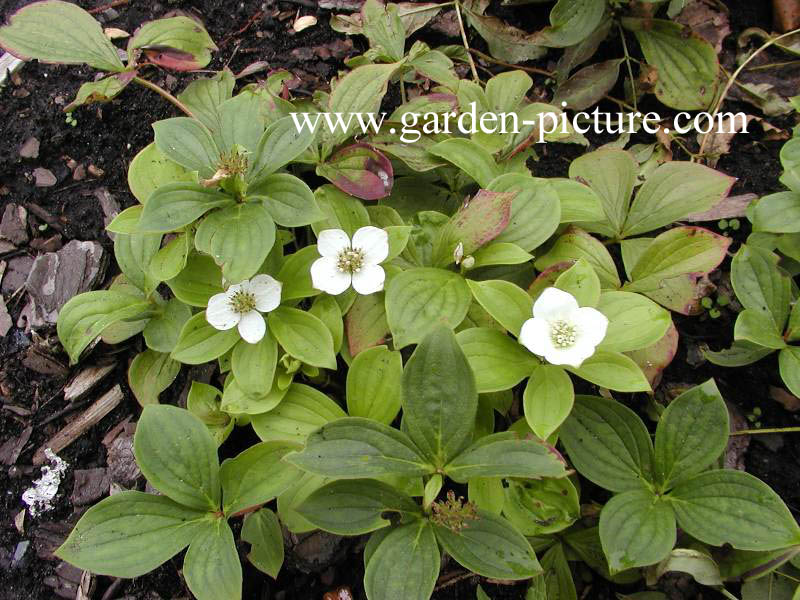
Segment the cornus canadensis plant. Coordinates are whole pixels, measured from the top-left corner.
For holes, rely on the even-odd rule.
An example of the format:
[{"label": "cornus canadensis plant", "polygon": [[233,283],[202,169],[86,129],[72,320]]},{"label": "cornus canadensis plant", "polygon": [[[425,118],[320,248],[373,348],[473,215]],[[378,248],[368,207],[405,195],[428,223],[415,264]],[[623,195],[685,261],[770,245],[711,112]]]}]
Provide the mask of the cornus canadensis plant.
[{"label": "cornus canadensis plant", "polygon": [[546,288],[533,305],[533,318],[524,322],[519,335],[519,342],[534,353],[545,358],[550,363],[556,365],[568,365],[577,368],[594,353],[596,346],[601,343],[606,334],[609,319],[593,307],[579,307],[577,301],[572,295],[557,288]]}]

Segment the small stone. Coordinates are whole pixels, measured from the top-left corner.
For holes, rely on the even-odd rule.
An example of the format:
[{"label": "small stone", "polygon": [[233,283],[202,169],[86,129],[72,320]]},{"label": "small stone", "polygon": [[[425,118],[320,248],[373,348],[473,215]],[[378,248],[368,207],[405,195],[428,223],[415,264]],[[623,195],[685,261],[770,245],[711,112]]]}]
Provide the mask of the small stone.
[{"label": "small stone", "polygon": [[33,174],[35,181],[35,187],[51,187],[57,183],[57,180],[55,176],[50,170],[41,167],[34,169]]},{"label": "small stone", "polygon": [[24,286],[33,265],[35,259],[26,255],[15,257],[7,260],[7,267],[0,288],[3,294],[14,293],[20,288]]},{"label": "small stone", "polygon": [[[107,188],[100,188],[94,191],[94,195],[98,200],[104,215],[104,225],[108,225],[120,212],[121,208],[114,196],[110,194]],[[113,238],[112,232],[108,232],[112,240]]]},{"label": "small stone", "polygon": [[30,540],[23,540],[17,544],[13,556],[11,563],[11,567],[14,568],[19,567],[30,545]]},{"label": "small stone", "polygon": [[10,202],[5,208],[0,225],[0,236],[10,241],[18,246],[27,242],[29,238],[27,227],[27,211],[24,207]]},{"label": "small stone", "polygon": [[74,181],[82,181],[86,176],[86,168],[81,164],[79,164],[74,168],[72,177]]},{"label": "small stone", "polygon": [[90,175],[96,178],[102,177],[104,174],[104,170],[92,164],[90,164],[87,170]]},{"label": "small stone", "polygon": [[4,300],[0,295],[0,337],[4,337],[8,332],[13,325],[13,321],[9,313]]},{"label": "small stone", "polygon": [[109,445],[107,449],[107,454],[108,474],[111,482],[127,487],[133,485],[141,472],[136,462],[133,450],[133,435],[118,435]]},{"label": "small stone", "polygon": [[29,137],[23,144],[20,148],[19,153],[21,157],[26,158],[33,159],[38,158],[39,154],[40,144],[39,140],[35,137]]},{"label": "small stone", "polygon": [[107,494],[110,485],[110,481],[107,472],[106,468],[95,468],[91,469],[83,469],[74,471],[74,485],[72,494],[70,499],[74,506],[78,506],[90,504]]},{"label": "small stone", "polygon": [[56,233],[48,238],[35,238],[30,242],[29,246],[34,249],[40,252],[56,252],[63,246],[61,235]]}]

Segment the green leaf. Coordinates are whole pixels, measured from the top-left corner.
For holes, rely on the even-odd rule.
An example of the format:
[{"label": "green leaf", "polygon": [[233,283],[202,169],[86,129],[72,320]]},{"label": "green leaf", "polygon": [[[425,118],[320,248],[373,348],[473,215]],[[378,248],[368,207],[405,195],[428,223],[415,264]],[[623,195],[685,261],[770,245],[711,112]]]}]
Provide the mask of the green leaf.
[{"label": "green leaf", "polygon": [[182,233],[177,235],[164,246],[157,251],[150,261],[149,266],[149,275],[157,281],[167,281],[179,275],[181,271],[185,268],[191,248],[191,235],[186,233]]},{"label": "green leaf", "polygon": [[403,369],[401,353],[395,351],[391,351],[385,346],[378,346],[361,351],[353,360],[347,374],[346,386],[347,412],[352,416],[368,418],[389,425],[398,414],[402,403],[402,387]]},{"label": "green leaf", "polygon": [[138,204],[125,209],[114,217],[112,221],[106,226],[106,230],[113,233],[133,234],[138,232],[138,224],[144,205]]},{"label": "green leaf", "polygon": [[60,558],[79,568],[98,574],[128,578],[138,577],[153,570],[185,548],[207,524],[205,513],[182,506],[166,497],[135,491],[122,491],[103,500],[89,509],[80,519],[68,537],[55,553]]},{"label": "green leaf", "polygon": [[630,273],[631,282],[624,287],[629,291],[637,291],[646,292],[659,289],[663,284],[663,280],[686,274],[705,274],[717,267],[725,257],[731,239],[702,228],[682,226],[673,228],[658,235],[644,251]]},{"label": "green leaf", "polygon": [[[360,66],[354,69],[337,82],[329,97],[328,108],[329,112],[346,114],[365,113],[374,113],[379,109],[381,101],[386,92],[388,82],[398,68],[400,63],[393,64],[372,64]],[[340,142],[348,138],[355,130],[357,123],[352,123],[344,132],[337,132],[334,137],[335,141]]]},{"label": "green leaf", "polygon": [[599,0],[559,0],[550,13],[550,26],[546,27],[535,35],[533,42],[544,46],[560,48],[572,46],[584,40],[600,24],[605,12],[605,3]]},{"label": "green leaf", "polygon": [[504,493],[503,480],[499,478],[485,478],[477,477],[471,479],[468,483],[468,492],[469,500],[477,505],[477,507],[487,511],[498,515],[502,512],[504,504]]},{"label": "green leaf", "polygon": [[640,234],[660,228],[683,219],[691,214],[710,210],[725,198],[736,180],[715,170],[696,163],[680,161],[663,163],[647,179],[637,194],[630,208],[622,233],[626,237]]},{"label": "green leaf", "polygon": [[118,96],[130,83],[133,79],[135,73],[129,72],[118,73],[95,81],[87,82],[81,85],[73,101],[64,108],[64,112],[72,112],[78,107],[94,103],[102,103],[109,102]]},{"label": "green leaf", "polygon": [[800,541],[800,530],[794,518],[778,495],[760,480],[745,472],[725,469],[705,472],[679,483],[672,491],[669,496],[677,517],[679,526],[688,534],[700,541],[715,546],[728,544],[740,550],[768,551],[795,545]]},{"label": "green leaf", "polygon": [[391,525],[390,517],[406,519],[410,516],[421,516],[420,508],[411,498],[389,485],[380,481],[367,479],[356,479],[331,482],[313,492],[297,507],[297,511],[306,519],[320,529],[339,535],[360,535]]},{"label": "green leaf", "polygon": [[187,409],[205,423],[217,445],[220,446],[227,438],[234,426],[234,420],[220,409],[220,392],[216,387],[193,380],[187,398]]},{"label": "green leaf", "polygon": [[262,180],[295,159],[307,149],[314,139],[314,133],[304,128],[298,130],[292,118],[287,116],[276,121],[267,127],[260,139],[247,177],[248,181],[253,183],[257,189]]},{"label": "green leaf", "polygon": [[[534,178],[522,173],[507,173],[499,176],[488,184],[487,189],[496,192],[514,192],[508,224],[502,232],[495,238],[495,242],[514,243],[524,250],[530,251],[544,243],[557,229],[561,214],[559,196],[546,179]],[[476,253],[476,267],[478,257]]]},{"label": "green leaf", "polygon": [[365,568],[364,585],[367,596],[370,600],[428,600],[433,593],[441,565],[441,556],[432,527],[425,520],[418,520],[389,530],[371,554]]},{"label": "green leaf", "polygon": [[162,18],[145,23],[139,27],[129,41],[128,48],[129,56],[135,49],[143,49],[149,61],[166,68],[179,71],[192,71],[204,68],[211,61],[211,52],[218,49],[204,28],[194,19],[184,16],[177,16],[168,18]]},{"label": "green leaf", "polygon": [[501,331],[481,327],[463,330],[455,336],[461,346],[475,377],[477,392],[482,393],[500,391],[512,388],[529,375],[539,363],[538,359],[524,347]]},{"label": "green leaf", "polygon": [[602,221],[605,214],[600,196],[586,183],[566,178],[550,178],[540,180],[547,183],[557,194],[561,206],[560,223],[582,222],[595,222]]},{"label": "green leaf", "polygon": [[478,404],[478,397],[471,369],[453,333],[445,327],[437,327],[419,344],[407,362],[403,374],[403,428],[419,449],[437,468],[445,465],[470,443]]},{"label": "green leaf", "polygon": [[325,424],[346,416],[344,412],[337,403],[321,392],[306,385],[296,383],[292,383],[279,405],[269,412],[251,417],[251,423],[257,435],[264,441],[284,441],[299,444],[304,444],[309,434]]},{"label": "green leaf", "polygon": [[414,268],[402,272],[389,280],[386,287],[386,316],[389,327],[393,335],[395,347],[399,349],[414,343],[419,343],[432,328],[440,324],[454,329],[466,316],[471,301],[469,288],[461,276],[453,272],[434,268]]},{"label": "green leaf", "polygon": [[503,515],[525,536],[542,536],[564,530],[580,518],[580,505],[577,489],[568,477],[558,479],[545,478],[547,479],[525,481],[513,480],[507,482],[507,487],[503,487],[505,498],[503,505]]},{"label": "green leaf", "polygon": [[199,78],[191,81],[177,97],[184,105],[188,107],[198,120],[210,130],[217,130],[220,126],[218,108],[222,103],[231,98],[236,81],[233,75],[228,69],[217,72],[212,78]]},{"label": "green leaf", "polygon": [[485,577],[510,580],[527,579],[540,573],[541,569],[534,552],[527,540],[503,518],[478,509],[477,519],[468,521],[466,526],[457,533],[440,525],[433,526],[437,539],[447,553],[460,564],[471,571]]},{"label": "green leaf", "polygon": [[445,159],[455,165],[481,186],[481,188],[485,188],[497,177],[502,173],[490,153],[474,142],[465,138],[452,138],[441,142],[428,149],[429,153]]},{"label": "green leaf", "polygon": [[605,350],[617,352],[626,352],[646,348],[655,343],[663,337],[671,325],[672,321],[670,314],[651,300],[639,294],[617,291],[609,291],[602,294],[596,308],[608,318],[609,322],[606,335],[599,347]]},{"label": "green leaf", "polygon": [[178,230],[192,223],[209,211],[213,209],[233,204],[233,198],[217,190],[206,188],[196,183],[190,182],[177,182],[163,185],[156,189],[150,196],[147,203],[144,207],[138,226],[138,232],[157,233],[163,233]]},{"label": "green leaf", "polygon": [[716,97],[718,84],[719,64],[714,47],[694,32],[686,33],[682,25],[675,22],[658,19],[638,19],[625,17],[621,22],[625,28],[634,32],[648,64],[656,68],[655,94],[661,102],[672,108],[683,110],[701,110],[710,106]]},{"label": "green leaf", "polygon": [[292,486],[277,499],[277,510],[281,523],[290,531],[297,534],[314,531],[316,527],[301,516],[296,510],[297,506],[314,491],[331,480],[311,473],[305,472],[299,482]]},{"label": "green leaf", "polygon": [[284,547],[283,536],[280,524],[274,512],[265,507],[255,512],[246,515],[244,519],[240,538],[251,545],[251,551],[247,556],[249,561],[258,569],[276,579],[284,560]]},{"label": "green leaf", "polygon": [[779,369],[783,382],[792,394],[796,395],[800,394],[800,348],[793,345],[781,350],[778,356],[779,362]]},{"label": "green leaf", "polygon": [[559,275],[555,282],[555,287],[565,291],[574,296],[580,306],[596,307],[600,298],[601,284],[598,276],[586,259],[580,258],[570,267],[565,271]]},{"label": "green leaf", "polygon": [[537,440],[521,438],[511,431],[489,435],[482,438],[463,451],[444,467],[446,474],[453,480],[463,483],[474,477],[515,477],[526,478],[561,477],[565,475],[564,466],[555,453]]},{"label": "green leaf", "polygon": [[665,573],[672,572],[688,573],[700,584],[708,586],[722,586],[723,582],[719,568],[713,558],[705,551],[682,548],[674,548],[667,558],[658,564],[655,570],[655,576],[660,579]]},{"label": "green leaf", "polygon": [[334,352],[332,335],[324,323],[312,314],[298,309],[282,306],[269,313],[269,327],[278,342],[288,354],[309,365],[331,369],[336,369],[336,360]]},{"label": "green leaf", "polygon": [[553,365],[538,365],[532,372],[524,391],[523,400],[525,419],[533,431],[540,439],[545,440],[558,429],[571,412],[574,401],[574,390],[569,376],[563,368]]},{"label": "green leaf", "polygon": [[533,85],[533,81],[526,72],[518,70],[498,74],[487,81],[485,91],[488,110],[496,112],[505,112],[514,111],[525,100],[525,96]]},{"label": "green leaf", "polygon": [[172,298],[163,307],[163,311],[157,314],[149,320],[143,331],[143,335],[148,348],[159,352],[168,353],[172,352],[179,338],[181,330],[192,314],[190,308],[178,300]]},{"label": "green leaf", "polygon": [[234,458],[225,460],[221,465],[219,474],[223,492],[223,509],[227,517],[266,503],[282,493],[291,485],[299,480],[302,473],[297,469],[283,462],[282,458],[289,452],[296,449],[295,445],[282,442],[262,442],[249,447]]},{"label": "green leaf", "polygon": [[248,188],[248,199],[263,198],[263,205],[277,224],[287,227],[296,227],[310,224],[324,218],[324,214],[317,205],[313,192],[301,179],[286,173],[276,173],[265,177],[257,184]]},{"label": "green leaf", "polygon": [[779,334],[782,333],[788,318],[791,299],[791,276],[778,266],[778,257],[773,253],[757,246],[743,244],[731,262],[731,281],[737,298],[744,308],[770,319],[773,325],[770,329]]},{"label": "green leaf", "polygon": [[319,187],[315,190],[315,196],[317,203],[325,216],[325,220],[313,222],[312,228],[317,236],[322,230],[335,228],[342,229],[351,237],[360,228],[370,224],[370,219],[364,204],[356,198],[345,193],[334,186],[326,184]]},{"label": "green leaf", "polygon": [[321,295],[316,297],[308,311],[322,321],[331,333],[333,339],[334,349],[334,353],[339,353],[343,341],[344,329],[342,311],[337,301],[335,296],[325,295]]},{"label": "green leaf", "polygon": [[560,429],[560,438],[573,465],[585,477],[603,488],[617,492],[641,489],[653,480],[653,446],[647,429],[635,413],[617,401],[598,397],[578,395],[573,410]]},{"label": "green leaf", "polygon": [[112,290],[100,290],[83,293],[70,299],[59,311],[57,330],[59,338],[70,359],[71,365],[77,363],[81,353],[106,327],[123,320],[131,320],[149,310],[150,304],[140,297]]},{"label": "green leaf", "polygon": [[716,460],[725,448],[728,440],[728,410],[712,378],[704,383],[685,392],[671,402],[659,420],[655,442],[655,467],[664,489],[670,489],[679,481],[703,471]]},{"label": "green leaf", "polygon": [[275,239],[275,225],[267,210],[259,203],[239,203],[213,212],[201,221],[196,233],[195,244],[197,249],[212,256],[217,264],[221,266],[223,275],[226,280],[235,283],[248,279],[257,273],[273,246]]},{"label": "green leaf", "polygon": [[201,179],[210,179],[216,171],[220,156],[210,132],[200,121],[187,117],[177,117],[156,122],[152,124],[155,134],[155,143],[160,152],[166,157],[190,171],[197,171]]},{"label": "green leaf", "polygon": [[774,349],[781,349],[786,347],[786,343],[778,330],[774,327],[774,322],[769,315],[762,312],[750,309],[747,309],[738,314],[734,328],[734,341],[744,341],[756,344],[763,347]]},{"label": "green leaf", "polygon": [[592,266],[599,278],[603,289],[617,288],[621,285],[613,259],[607,249],[600,241],[583,230],[571,225],[556,241],[544,255],[539,256],[534,264],[538,270],[543,271],[550,267],[563,262],[571,262],[584,258]]},{"label": "green leaf", "polygon": [[406,34],[404,25],[398,14],[398,6],[394,4],[385,5],[377,0],[367,0],[362,7],[361,14],[363,33],[369,40],[371,49],[380,53],[393,63],[403,59]]},{"label": "green leaf", "polygon": [[265,387],[256,392],[250,393],[243,390],[239,382],[235,377],[231,377],[224,389],[221,402],[221,410],[230,414],[257,415],[273,410],[281,402],[287,392],[287,388],[279,385],[279,379],[277,378],[269,383],[269,387]]},{"label": "green leaf", "polygon": [[134,451],[137,463],[150,484],[164,494],[179,503],[198,510],[214,511],[219,509],[221,496],[220,490],[219,467],[216,445],[206,427],[200,420],[188,411],[174,406],[150,404],[144,407],[134,437]]},{"label": "green leaf", "polygon": [[37,59],[42,62],[68,64],[86,64],[103,71],[122,71],[124,67],[114,46],[105,35],[99,23],[87,12],[73,3],[53,0],[31,4],[8,16],[8,24],[0,29],[0,46],[22,60]]},{"label": "green leaf", "polygon": [[121,271],[125,274],[128,281],[143,291],[147,295],[151,294],[159,284],[150,274],[149,266],[152,259],[159,250],[162,236],[158,234],[151,234],[135,233],[133,234],[116,234],[114,241],[114,254]]},{"label": "green leaf", "polygon": [[198,600],[241,600],[242,570],[232,531],[226,520],[221,517],[207,523],[190,545],[184,559],[183,574],[189,589]]},{"label": "green leaf", "polygon": [[572,110],[579,111],[591,107],[603,99],[611,90],[618,81],[620,66],[625,59],[613,59],[590,65],[580,70],[558,86],[551,103],[560,107],[564,101],[564,106]]},{"label": "green leaf", "polygon": [[638,168],[636,161],[630,153],[622,150],[612,149],[602,149],[584,155],[576,159],[570,164],[569,173],[570,178],[586,182],[591,188],[600,197],[610,230],[601,233],[621,234],[628,211]]},{"label": "green leaf", "polygon": [[[544,570],[545,595],[543,600],[550,598],[561,600],[577,600],[577,595],[573,578],[565,553],[563,544],[557,543],[551,546],[543,556],[541,561],[541,565]],[[526,596],[526,600],[530,600],[530,598]]]},{"label": "green leaf", "polygon": [[533,259],[533,255],[523,250],[516,243],[498,242],[494,242],[483,247],[477,250],[473,255],[475,261],[474,268],[501,265],[515,265],[525,263]]},{"label": "green leaf", "polygon": [[612,574],[626,569],[650,565],[659,562],[667,556],[675,545],[677,534],[674,514],[668,502],[649,491],[641,489],[628,491],[614,496],[603,508],[600,515],[600,539]]},{"label": "green leaf", "polygon": [[241,339],[236,328],[222,331],[215,328],[207,322],[205,312],[199,312],[186,321],[171,355],[173,359],[186,364],[201,364],[222,356]]},{"label": "green leaf", "polygon": [[[183,181],[196,182],[196,175],[187,170],[177,163],[171,160],[160,151],[154,141],[143,148],[132,160],[128,169],[128,184],[132,193],[142,204],[146,204],[153,192],[158,188],[164,185]],[[137,207],[132,207],[120,213],[117,218],[126,212]],[[123,231],[128,234],[132,231]]]},{"label": "green leaf", "polygon": [[158,403],[159,394],[168,388],[177,376],[180,369],[180,363],[170,358],[169,354],[148,349],[136,355],[130,365],[128,372],[128,381],[132,392],[141,406]]},{"label": "green leaf", "polygon": [[221,271],[212,258],[208,256],[194,253],[188,257],[186,266],[180,274],[166,283],[177,299],[192,306],[205,308],[213,295],[223,292]]},{"label": "green leaf", "polygon": [[587,359],[577,368],[565,366],[567,370],[584,379],[599,386],[612,390],[627,392],[645,391],[650,393],[651,387],[649,382],[639,366],[629,357],[621,353],[598,349],[592,356]]},{"label": "green leaf", "polygon": [[310,267],[320,256],[316,245],[312,244],[301,249],[286,257],[281,267],[276,279],[282,283],[281,296],[282,301],[294,300],[319,295],[321,291],[314,288],[310,274]]},{"label": "green leaf", "polygon": [[496,320],[514,336],[518,336],[524,322],[532,317],[532,298],[522,289],[511,282],[500,280],[479,281],[467,280],[470,289],[475,300]]},{"label": "green leaf", "polygon": [[393,428],[371,420],[358,417],[345,417],[324,425],[309,436],[303,451],[287,455],[286,460],[304,470],[323,476],[344,479],[366,478],[394,474],[406,477],[413,477],[431,473],[434,469],[420,453],[406,434]]},{"label": "green leaf", "polygon": [[275,374],[278,356],[277,344],[270,331],[267,331],[262,339],[253,345],[242,340],[234,346],[232,357],[232,371],[237,383],[243,392],[251,394],[260,394],[271,388]]},{"label": "green leaf", "polygon": [[735,341],[730,348],[716,352],[708,350],[702,354],[713,364],[728,367],[736,367],[751,364],[772,353],[775,349],[762,347],[745,340]]},{"label": "green leaf", "polygon": [[750,208],[749,216],[753,225],[753,231],[775,233],[794,233],[800,230],[800,193],[794,192],[780,192],[767,195],[759,199],[757,203]]}]

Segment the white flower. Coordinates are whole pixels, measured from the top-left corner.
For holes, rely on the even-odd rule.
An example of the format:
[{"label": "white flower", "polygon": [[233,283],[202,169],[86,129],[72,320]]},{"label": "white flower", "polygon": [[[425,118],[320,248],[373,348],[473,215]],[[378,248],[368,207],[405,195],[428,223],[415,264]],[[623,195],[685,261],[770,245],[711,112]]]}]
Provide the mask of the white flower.
[{"label": "white flower", "polygon": [[532,352],[543,357],[551,364],[578,367],[595,352],[595,348],[606,335],[608,320],[605,315],[592,307],[579,307],[577,301],[571,294],[550,286],[544,290],[533,305],[533,318],[528,320],[523,324],[519,337],[519,342]]},{"label": "white flower", "polygon": [[389,254],[388,233],[382,229],[370,225],[359,229],[354,233],[352,241],[342,229],[330,229],[321,231],[318,236],[317,247],[321,257],[313,263],[310,270],[313,287],[332,295],[341,294],[351,286],[362,296],[383,290],[385,273],[379,263],[385,260]]},{"label": "white flower", "polygon": [[209,300],[206,312],[206,320],[215,328],[221,330],[228,330],[238,325],[239,334],[247,343],[258,343],[266,333],[266,324],[261,314],[274,310],[280,304],[282,284],[267,274],[258,274],[250,280],[244,280],[240,283],[231,285],[225,292],[214,295]]}]

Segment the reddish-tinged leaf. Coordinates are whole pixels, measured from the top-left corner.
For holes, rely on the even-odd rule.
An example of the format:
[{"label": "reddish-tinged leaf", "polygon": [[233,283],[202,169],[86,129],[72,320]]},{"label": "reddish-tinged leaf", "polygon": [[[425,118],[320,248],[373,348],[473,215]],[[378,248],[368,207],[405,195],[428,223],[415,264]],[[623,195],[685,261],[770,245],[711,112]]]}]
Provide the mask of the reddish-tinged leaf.
[{"label": "reddish-tinged leaf", "polygon": [[346,315],[345,324],[350,355],[354,357],[363,350],[380,344],[384,342],[389,332],[384,303],[384,297],[382,293],[363,296],[359,295]]},{"label": "reddish-tinged leaf", "polygon": [[455,247],[462,243],[463,256],[469,255],[485,244],[497,237],[509,224],[511,207],[516,192],[493,192],[486,190],[480,190],[473,199],[468,199],[443,228],[434,249],[435,263],[444,265],[453,262]]},{"label": "reddish-tinged leaf", "polygon": [[391,192],[393,184],[393,168],[388,158],[370,145],[362,143],[358,143],[346,147],[340,150],[325,163],[317,166],[317,174],[327,179],[341,190],[353,196],[366,200],[376,200],[388,196]]},{"label": "reddish-tinged leaf", "polygon": [[676,327],[672,324],[661,339],[652,345],[642,349],[625,353],[639,365],[653,388],[657,386],[661,378],[661,373],[673,360],[677,351],[679,336]]},{"label": "reddish-tinged leaf", "polygon": [[158,47],[144,49],[144,53],[150,62],[165,68],[177,71],[191,71],[199,69],[204,66],[201,62],[197,61],[194,56],[190,53],[166,47]]}]

